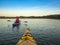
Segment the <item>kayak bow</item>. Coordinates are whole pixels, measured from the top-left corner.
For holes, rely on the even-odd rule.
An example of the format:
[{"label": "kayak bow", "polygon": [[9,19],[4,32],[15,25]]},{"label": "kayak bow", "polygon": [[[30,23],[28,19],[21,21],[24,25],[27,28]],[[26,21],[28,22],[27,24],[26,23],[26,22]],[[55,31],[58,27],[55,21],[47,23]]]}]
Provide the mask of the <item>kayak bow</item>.
[{"label": "kayak bow", "polygon": [[16,45],[37,45],[37,44],[34,38],[33,37],[30,33],[30,29],[28,28],[26,28],[25,32],[21,38],[17,43]]}]

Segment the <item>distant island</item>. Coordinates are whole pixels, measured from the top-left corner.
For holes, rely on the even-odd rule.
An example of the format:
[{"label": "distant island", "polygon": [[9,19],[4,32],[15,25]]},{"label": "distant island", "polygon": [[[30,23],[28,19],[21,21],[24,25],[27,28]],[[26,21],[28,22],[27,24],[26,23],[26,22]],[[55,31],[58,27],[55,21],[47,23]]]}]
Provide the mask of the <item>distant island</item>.
[{"label": "distant island", "polygon": [[[19,18],[41,18],[52,19],[60,19],[60,14],[54,14],[56,15],[52,15],[42,16],[18,16]],[[6,18],[11,19],[18,17],[17,16],[15,17],[10,17],[4,16],[0,16],[0,19],[8,19]]]}]

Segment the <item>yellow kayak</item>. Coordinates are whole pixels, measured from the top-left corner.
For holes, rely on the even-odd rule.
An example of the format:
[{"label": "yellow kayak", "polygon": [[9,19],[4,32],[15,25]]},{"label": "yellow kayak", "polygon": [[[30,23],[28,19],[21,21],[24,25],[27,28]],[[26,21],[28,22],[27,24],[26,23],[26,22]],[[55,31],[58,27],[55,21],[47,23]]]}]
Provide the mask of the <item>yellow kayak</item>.
[{"label": "yellow kayak", "polygon": [[37,44],[34,38],[33,37],[30,33],[30,29],[28,28],[26,28],[25,32],[21,38],[17,43],[16,45],[37,45]]}]

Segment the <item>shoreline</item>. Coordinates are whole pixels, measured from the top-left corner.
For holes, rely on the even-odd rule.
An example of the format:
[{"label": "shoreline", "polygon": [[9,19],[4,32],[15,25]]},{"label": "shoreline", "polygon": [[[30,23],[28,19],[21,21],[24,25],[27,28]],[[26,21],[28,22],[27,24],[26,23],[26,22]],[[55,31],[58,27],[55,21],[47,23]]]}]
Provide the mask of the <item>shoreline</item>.
[{"label": "shoreline", "polygon": [[[56,19],[60,20],[60,18],[19,18],[22,19]],[[0,18],[1,19],[17,19],[15,18]]]}]

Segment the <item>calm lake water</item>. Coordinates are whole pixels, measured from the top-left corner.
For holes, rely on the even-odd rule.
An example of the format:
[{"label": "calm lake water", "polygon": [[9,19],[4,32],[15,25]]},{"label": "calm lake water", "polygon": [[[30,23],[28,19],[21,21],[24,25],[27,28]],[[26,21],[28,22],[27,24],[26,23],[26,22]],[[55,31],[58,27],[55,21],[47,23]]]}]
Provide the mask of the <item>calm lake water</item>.
[{"label": "calm lake water", "polygon": [[[30,28],[30,31],[32,35],[33,35],[36,40],[38,44],[39,45],[60,45],[60,20],[48,19],[20,19],[21,21],[20,29],[18,31],[15,27],[14,31],[12,28],[12,24],[14,23],[15,19],[0,19],[0,45],[16,45],[16,44],[18,41],[20,37],[21,37],[25,30],[26,26],[23,24],[25,24],[24,20],[25,21],[29,22],[27,23],[29,28]],[[11,22],[9,22],[6,20],[11,20]]]}]

